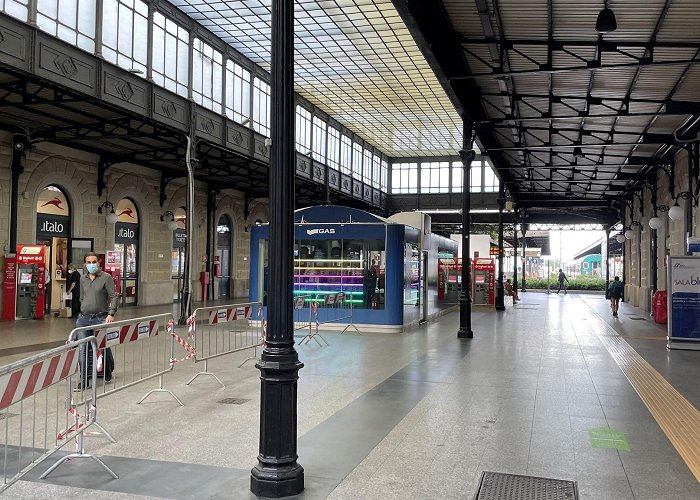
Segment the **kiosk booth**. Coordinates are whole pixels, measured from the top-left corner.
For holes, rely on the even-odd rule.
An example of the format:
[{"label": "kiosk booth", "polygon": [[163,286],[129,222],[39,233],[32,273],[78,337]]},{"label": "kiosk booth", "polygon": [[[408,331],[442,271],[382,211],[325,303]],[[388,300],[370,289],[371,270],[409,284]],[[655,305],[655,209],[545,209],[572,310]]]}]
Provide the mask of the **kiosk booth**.
[{"label": "kiosk booth", "polygon": [[5,261],[3,283],[3,320],[28,319],[43,319],[45,314],[45,287],[46,257],[44,245],[18,245],[15,256],[6,256]]},{"label": "kiosk booth", "polygon": [[[378,216],[353,208],[329,205],[300,209],[295,212],[295,239],[294,256],[295,262],[294,295],[308,297],[317,294],[341,293],[348,297],[352,310],[352,324],[366,326],[369,330],[396,332],[402,331],[405,324],[411,321],[427,296],[426,259],[422,259],[419,230],[406,224],[394,223]],[[251,226],[250,301],[261,301],[266,307],[269,276],[268,248],[270,228],[268,224]],[[318,307],[320,321],[323,322],[325,311],[322,303]],[[433,274],[437,275],[437,258]],[[346,326],[342,322],[335,326]]]},{"label": "kiosk booth", "polygon": [[477,258],[473,260],[472,281],[472,299],[474,305],[495,305],[495,266],[494,259],[490,258]]}]

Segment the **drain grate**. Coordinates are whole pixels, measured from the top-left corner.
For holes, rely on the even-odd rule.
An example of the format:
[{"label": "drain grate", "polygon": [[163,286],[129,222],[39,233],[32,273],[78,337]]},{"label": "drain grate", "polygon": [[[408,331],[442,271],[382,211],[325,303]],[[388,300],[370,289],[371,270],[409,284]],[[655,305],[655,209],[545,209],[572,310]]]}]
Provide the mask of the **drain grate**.
[{"label": "drain grate", "polygon": [[250,399],[236,398],[224,398],[216,403],[223,404],[236,405],[240,405],[250,401]]},{"label": "drain grate", "polygon": [[643,322],[644,318],[638,317],[630,317],[627,319],[634,320],[642,320]]},{"label": "drain grate", "polygon": [[484,471],[474,500],[578,500],[578,494],[575,482],[571,481],[529,476],[509,474]]},{"label": "drain grate", "polygon": [[3,420],[8,419],[14,417],[18,415],[19,414],[15,413],[3,412],[5,413],[0,413],[0,420]]}]

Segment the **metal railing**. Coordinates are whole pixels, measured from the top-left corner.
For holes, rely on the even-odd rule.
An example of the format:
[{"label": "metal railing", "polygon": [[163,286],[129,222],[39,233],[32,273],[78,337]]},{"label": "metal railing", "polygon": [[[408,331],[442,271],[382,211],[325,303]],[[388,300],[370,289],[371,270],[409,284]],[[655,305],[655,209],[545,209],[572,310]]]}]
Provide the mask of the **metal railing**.
[{"label": "metal railing", "polygon": [[[98,350],[95,369],[97,376],[87,380],[86,376],[82,377],[81,389],[85,390],[90,385],[97,390],[98,399],[154,378],[159,378],[159,387],[150,391],[139,400],[139,404],[155,392],[165,392],[171,395],[180,405],[184,406],[178,397],[170,390],[163,388],[163,375],[173,369],[174,359],[174,319],[172,313],[168,313],[74,328],[69,335],[68,340],[72,341],[88,335],[95,335]],[[83,366],[81,370],[85,375],[91,367]],[[108,365],[114,360],[114,370]]]},{"label": "metal railing", "polygon": [[317,337],[321,339],[325,345],[329,345],[326,339],[318,332],[323,325],[330,325],[335,323],[341,326],[345,325],[340,334],[344,333],[350,328],[354,328],[359,335],[362,334],[353,322],[353,304],[351,295],[346,294],[342,292],[334,292],[330,293],[318,292],[313,297],[308,299],[310,312],[310,322],[311,326],[308,333],[298,342],[299,345],[303,343],[308,344],[311,340],[315,340],[320,346],[324,346]]},{"label": "metal railing", "polygon": [[218,357],[248,349],[254,349],[253,356],[244,361],[241,366],[249,359],[257,359],[257,348],[263,345],[262,303],[258,302],[252,302],[218,306],[196,308],[188,320],[189,334],[194,350],[193,358],[195,363],[204,361],[204,370],[194,375],[187,383],[188,385],[201,375],[208,375],[214,378],[221,386],[225,387],[222,381],[213,373],[208,370],[208,360]]},{"label": "metal railing", "polygon": [[113,441],[107,432],[97,424],[97,389],[93,384],[89,395],[76,402],[72,388],[80,383],[79,357],[82,349],[93,357],[92,374],[94,379],[97,373],[96,353],[97,343],[95,337],[89,336],[0,368],[0,419],[4,424],[2,447],[2,465],[3,481],[0,487],[1,493],[43,461],[74,440],[77,450],[60,459],[41,475],[42,480],[66,461],[75,458],[91,458],[115,478],[119,477],[98,457],[85,453],[84,437],[88,428],[96,425]]}]

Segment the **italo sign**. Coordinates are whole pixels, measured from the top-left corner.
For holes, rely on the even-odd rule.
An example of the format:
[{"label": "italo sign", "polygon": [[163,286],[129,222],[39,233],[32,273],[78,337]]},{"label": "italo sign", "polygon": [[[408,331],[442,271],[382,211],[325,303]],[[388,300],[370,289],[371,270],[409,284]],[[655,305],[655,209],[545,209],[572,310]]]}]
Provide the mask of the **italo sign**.
[{"label": "italo sign", "polygon": [[54,236],[69,236],[70,222],[70,217],[38,213],[37,216],[37,233],[40,234]]},{"label": "italo sign", "polygon": [[138,238],[138,225],[130,223],[121,223],[117,222],[115,226],[115,242],[135,242]]}]

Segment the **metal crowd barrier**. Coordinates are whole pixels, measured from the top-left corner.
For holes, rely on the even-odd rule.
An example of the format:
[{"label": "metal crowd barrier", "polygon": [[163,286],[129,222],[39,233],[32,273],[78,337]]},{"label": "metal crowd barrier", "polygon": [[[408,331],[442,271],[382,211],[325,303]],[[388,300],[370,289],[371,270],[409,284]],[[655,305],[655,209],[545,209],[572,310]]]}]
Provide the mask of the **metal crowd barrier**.
[{"label": "metal crowd barrier", "polygon": [[310,332],[306,335],[311,335],[314,326],[312,306],[314,296],[309,294],[307,295],[298,295],[293,298],[293,318],[294,332],[306,329]]},{"label": "metal crowd barrier", "polygon": [[[154,392],[165,392],[171,395],[180,405],[185,406],[172,391],[163,388],[163,374],[173,370],[175,338],[172,334],[175,322],[172,314],[168,313],[75,328],[70,332],[68,340],[73,341],[82,336],[95,334],[98,348],[98,358],[102,356],[101,372],[91,379],[91,385],[93,389],[97,388],[97,399],[101,398],[153,378],[159,378],[159,387],[150,391],[140,399],[139,404]],[[114,361],[114,370],[110,378],[108,367],[109,357],[108,348]]]},{"label": "metal crowd barrier", "polygon": [[329,345],[326,339],[318,332],[322,325],[329,325],[335,323],[343,324],[347,323],[342,330],[341,334],[345,333],[350,327],[354,328],[360,336],[362,334],[353,322],[353,308],[351,296],[342,292],[338,293],[336,292],[328,293],[320,292],[315,294],[313,298],[309,299],[313,328],[309,328],[309,331],[297,344],[308,344],[311,340],[315,340],[320,346],[324,346],[317,337],[321,339],[325,345]]},{"label": "metal crowd barrier", "polygon": [[263,345],[262,303],[258,302],[252,302],[218,306],[197,308],[190,317],[188,321],[189,333],[195,352],[193,356],[195,364],[204,360],[204,371],[198,373],[191,378],[188,385],[201,375],[210,375],[223,387],[226,387],[217,376],[208,370],[208,360],[228,354],[248,349],[254,349],[254,355],[243,362],[239,367],[243,365],[249,359],[257,359],[257,348]]},{"label": "metal crowd barrier", "polygon": [[93,358],[92,375],[96,377],[96,338],[91,336],[24,359],[0,368],[0,418],[4,423],[2,447],[2,461],[3,481],[0,487],[1,493],[40,463],[74,440],[76,451],[60,459],[41,475],[42,480],[64,462],[74,458],[91,458],[115,478],[119,477],[96,456],[85,453],[83,440],[88,428],[95,425],[111,438],[96,422],[96,409],[97,393],[94,384],[88,396],[76,402],[72,388],[80,383],[79,368],[79,353],[90,345]]}]

